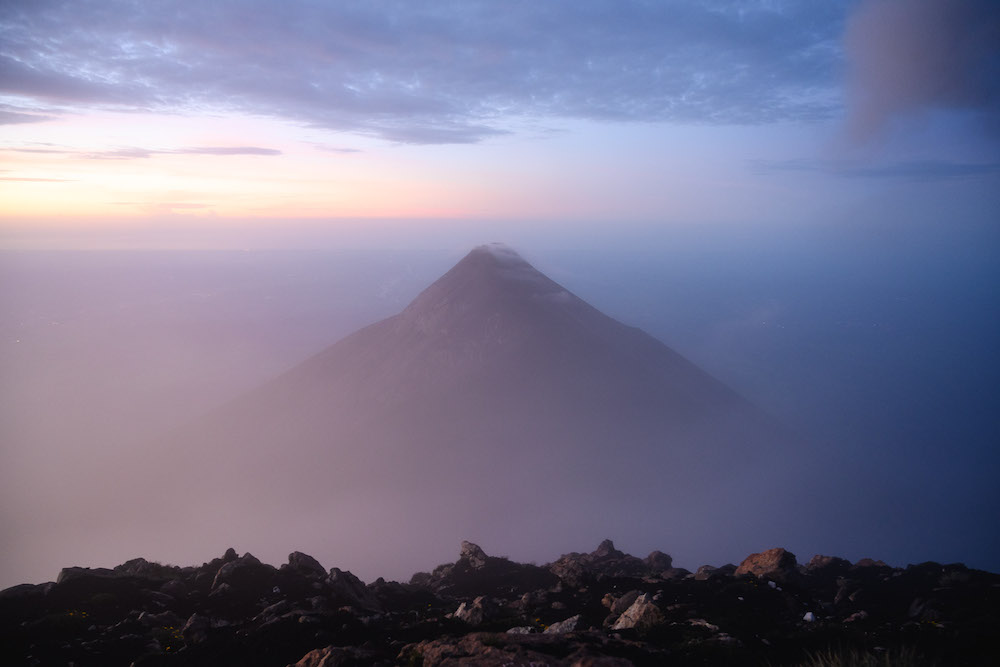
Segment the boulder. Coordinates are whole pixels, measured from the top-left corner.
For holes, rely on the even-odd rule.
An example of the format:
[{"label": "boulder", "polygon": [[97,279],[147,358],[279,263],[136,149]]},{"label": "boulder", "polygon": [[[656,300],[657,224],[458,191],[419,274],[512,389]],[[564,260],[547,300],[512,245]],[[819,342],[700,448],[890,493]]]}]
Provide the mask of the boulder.
[{"label": "boulder", "polygon": [[326,646],[328,647],[313,650],[306,654],[297,662],[287,667],[344,667],[360,665],[380,664],[377,660],[379,656],[372,651],[356,647],[344,647]]},{"label": "boulder", "polygon": [[641,594],[629,608],[624,611],[611,628],[615,630],[634,629],[638,631],[644,631],[663,623],[665,619],[662,613],[647,594]]},{"label": "boulder", "polygon": [[334,594],[340,597],[348,604],[363,610],[372,611],[382,611],[382,605],[372,591],[357,577],[348,571],[343,571],[337,568],[331,568],[326,583]]},{"label": "boulder", "polygon": [[644,561],[646,565],[652,573],[658,574],[663,571],[670,570],[673,566],[671,556],[658,550],[655,550],[648,555]]},{"label": "boulder", "polygon": [[850,562],[842,558],[817,554],[813,556],[805,566],[804,570],[808,574],[818,576],[836,576],[847,572],[851,566]]},{"label": "boulder", "polygon": [[206,616],[194,613],[186,621],[181,630],[182,637],[186,643],[194,645],[207,641],[209,631],[213,624],[210,618]]},{"label": "boulder", "polygon": [[138,617],[138,622],[149,628],[166,627],[178,627],[182,625],[182,622],[173,611],[168,610],[160,613],[152,613],[144,611]]},{"label": "boulder", "polygon": [[185,597],[188,593],[188,586],[180,579],[170,579],[161,586],[159,590],[162,593],[172,596],[173,598],[178,599]]},{"label": "boulder", "polygon": [[577,614],[563,621],[552,624],[544,630],[544,634],[560,634],[582,630],[586,630],[586,626],[581,619],[581,615]]},{"label": "boulder", "polygon": [[227,560],[219,569],[216,574],[211,586],[213,590],[217,588],[224,583],[237,586],[245,584],[247,579],[251,578],[263,570],[270,567],[264,565],[249,552],[234,560]]},{"label": "boulder", "polygon": [[[571,553],[562,555],[559,559],[548,565],[548,569],[567,585],[578,587],[593,579],[599,579],[607,577],[618,578],[628,577],[637,578],[646,576],[651,573],[647,562],[617,550],[611,540],[605,540],[590,554]],[[670,558],[663,553],[658,559],[662,561],[663,557]]]},{"label": "boulder", "polygon": [[463,540],[461,543],[459,561],[467,563],[472,569],[476,570],[483,569],[488,564],[488,557],[481,547],[473,543]]},{"label": "boulder", "polygon": [[19,584],[0,591],[0,600],[18,600],[22,601],[33,598],[42,598],[53,588],[55,582],[48,582],[44,584]]},{"label": "boulder", "polygon": [[632,606],[642,593],[640,590],[631,590],[613,601],[609,608],[611,613],[615,616],[619,616]]},{"label": "boulder", "polygon": [[470,603],[464,601],[454,613],[454,618],[470,625],[480,625],[484,622],[492,619],[497,616],[499,609],[497,605],[491,600],[484,596],[479,596]]},{"label": "boulder", "polygon": [[114,578],[122,575],[110,569],[102,568],[66,567],[60,570],[56,580],[56,584],[63,584],[71,581],[80,580],[107,579]]},{"label": "boulder", "polygon": [[773,548],[763,552],[752,554],[745,559],[735,571],[736,576],[748,574],[761,578],[767,578],[775,581],[786,582],[795,578],[798,574],[797,563],[794,554],[782,548]]},{"label": "boulder", "polygon": [[313,557],[297,551],[289,554],[287,564],[281,566],[281,570],[289,570],[307,578],[316,579],[322,579],[327,576],[327,572],[319,562]]},{"label": "boulder", "polygon": [[612,558],[623,558],[626,554],[616,549],[611,539],[605,539],[600,544],[595,551],[591,553],[592,558],[596,560]]}]

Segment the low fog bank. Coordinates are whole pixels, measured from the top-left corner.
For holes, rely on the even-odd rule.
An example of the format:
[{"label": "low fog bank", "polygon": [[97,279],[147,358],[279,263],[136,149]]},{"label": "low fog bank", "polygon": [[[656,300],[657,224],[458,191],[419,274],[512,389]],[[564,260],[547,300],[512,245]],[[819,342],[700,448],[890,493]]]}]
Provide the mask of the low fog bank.
[{"label": "low fog bank", "polygon": [[[666,550],[684,567],[737,561],[748,553],[780,544],[806,558],[817,552],[902,563],[934,559],[1000,571],[1000,547],[991,520],[1000,513],[997,396],[1000,383],[997,237],[991,229],[886,227],[803,229],[630,232],[584,241],[582,237],[516,231],[505,239],[542,271],[602,311],[653,334],[809,438],[804,455],[770,464],[783,469],[788,489],[723,484],[694,503],[665,508],[660,534],[645,534],[624,509],[538,496],[538,521],[520,534],[490,533],[488,513],[470,487],[455,534],[518,560],[551,561],[567,550],[591,550],[578,539],[589,528],[633,553]],[[360,499],[346,499],[338,512],[339,535],[328,535],[323,511],[288,514],[282,500],[295,493],[295,483],[262,474],[261,502],[242,511],[224,498],[214,506],[186,504],[182,493],[166,498],[148,522],[108,503],[155,468],[169,468],[182,489],[186,465],[198,469],[199,459],[174,466],[179,451],[141,449],[164,433],[297,363],[359,327],[397,312],[476,243],[468,230],[453,234],[398,238],[384,249],[351,250],[322,245],[312,250],[198,251],[3,251],[0,255],[0,400],[3,561],[0,586],[53,579],[63,565],[110,566],[136,556],[183,564],[202,562],[233,546],[275,564],[297,549],[365,577],[403,577],[455,558],[455,535],[412,527],[413,550],[368,560],[363,554],[385,544],[382,528]],[[757,536],[727,534],[726,524],[740,522],[722,510],[737,501],[755,522],[785,500],[794,505],[795,521],[777,520]]]}]

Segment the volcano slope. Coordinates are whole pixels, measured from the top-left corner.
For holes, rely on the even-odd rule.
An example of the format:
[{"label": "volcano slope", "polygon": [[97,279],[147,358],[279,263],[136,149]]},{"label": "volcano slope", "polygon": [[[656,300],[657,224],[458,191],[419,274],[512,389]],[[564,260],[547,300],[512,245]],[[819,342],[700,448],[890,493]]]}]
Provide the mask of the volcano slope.
[{"label": "volcano slope", "polygon": [[248,544],[267,557],[290,542],[342,563],[363,575],[403,576],[444,556],[440,547],[467,536],[487,544],[501,544],[519,556],[541,559],[569,546],[610,534],[641,549],[668,540],[680,557],[716,561],[786,537],[796,503],[788,464],[796,449],[780,428],[744,398],[648,334],[609,318],[541,273],[505,245],[493,244],[476,248],[398,314],[355,332],[280,376],[178,432],[163,447],[169,460],[149,468],[134,496],[148,496],[153,488],[162,524],[203,545],[219,538]]}]

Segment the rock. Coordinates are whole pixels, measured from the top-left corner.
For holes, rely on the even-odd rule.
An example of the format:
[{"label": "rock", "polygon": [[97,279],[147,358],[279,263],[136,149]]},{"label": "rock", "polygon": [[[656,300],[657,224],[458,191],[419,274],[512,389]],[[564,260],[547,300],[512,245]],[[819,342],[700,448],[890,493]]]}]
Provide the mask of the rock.
[{"label": "rock", "polygon": [[313,557],[298,551],[289,554],[287,563],[281,567],[282,571],[286,569],[308,578],[318,579],[322,579],[327,576],[327,572],[319,562]]},{"label": "rock", "polygon": [[566,585],[577,588],[591,580],[606,577],[620,578],[625,577],[644,577],[651,573],[646,562],[617,550],[611,540],[604,540],[595,551],[588,554],[572,553],[562,555],[558,560],[548,565],[549,571],[556,575]]},{"label": "rock", "polygon": [[230,595],[234,590],[230,584],[226,583],[223,583],[219,585],[214,587],[210,593],[209,597],[214,598],[223,598]]},{"label": "rock", "polygon": [[618,558],[625,557],[624,553],[616,549],[613,543],[610,539],[604,539],[597,548],[591,555],[595,559]]},{"label": "rock", "polygon": [[181,629],[181,633],[183,638],[186,643],[194,645],[207,641],[208,637],[208,631],[212,626],[212,622],[208,617],[195,613],[190,616]]},{"label": "rock", "polygon": [[764,552],[752,554],[745,559],[735,571],[736,576],[750,574],[760,578],[767,578],[784,583],[793,579],[798,575],[797,564],[794,554],[782,548],[773,548]]},{"label": "rock", "polygon": [[238,585],[243,584],[245,580],[260,572],[264,568],[269,567],[261,564],[261,562],[250,553],[247,553],[243,556],[233,560],[228,560],[218,570],[211,586],[213,590],[225,583],[232,585],[235,583]]},{"label": "rock", "polygon": [[672,580],[683,579],[692,574],[690,571],[684,568],[679,568],[673,567],[658,574],[663,580]]},{"label": "rock", "polygon": [[673,567],[672,557],[658,550],[655,550],[648,555],[644,561],[646,565],[652,573],[658,573],[669,570]]},{"label": "rock", "polygon": [[265,608],[253,619],[253,621],[265,623],[273,620],[287,613],[291,610],[291,603],[286,600],[281,600]]},{"label": "rock", "polygon": [[188,586],[180,579],[170,579],[161,586],[159,590],[162,593],[172,596],[174,598],[179,599],[188,595]]},{"label": "rock", "polygon": [[850,562],[845,559],[831,556],[818,555],[814,555],[806,565],[804,570],[809,574],[823,576],[834,576],[842,574],[848,571],[851,566]]},{"label": "rock", "polygon": [[[612,639],[588,636],[584,633],[572,635],[560,634],[532,634],[480,633],[476,632],[459,638],[449,637],[423,641],[403,647],[393,664],[420,665],[427,667],[530,667],[625,667],[635,664],[666,664],[665,654],[658,651],[647,651]],[[609,648],[619,654],[626,653],[635,658],[635,662],[604,653]]]},{"label": "rock", "polygon": [[332,592],[342,597],[348,604],[367,611],[382,611],[383,607],[378,599],[359,578],[348,571],[343,571],[337,568],[331,568],[326,581]]},{"label": "rock", "polygon": [[454,618],[470,625],[481,625],[484,621],[492,619],[497,615],[498,609],[496,605],[489,599],[484,596],[479,596],[470,603],[464,602],[461,604],[454,614]]},{"label": "rock", "polygon": [[610,608],[611,615],[619,616],[632,606],[642,593],[640,590],[631,590],[620,597],[614,600]]},{"label": "rock", "polygon": [[552,624],[544,630],[544,634],[561,634],[581,630],[585,630],[586,628],[581,619],[581,615],[577,614],[563,621]]},{"label": "rock", "polygon": [[19,584],[0,591],[0,600],[23,600],[31,598],[40,598],[45,596],[54,586],[53,581],[48,583],[36,585],[32,584]]},{"label": "rock", "polygon": [[[458,562],[435,569],[427,579],[438,588],[378,580],[369,586],[350,573],[334,569],[320,580],[314,558],[293,554],[280,571],[247,555],[182,569],[136,558],[114,569],[66,568],[59,584],[17,586],[0,594],[5,664],[132,664],[144,666],[193,664],[342,665],[529,665],[532,661],[554,667],[581,665],[656,664],[776,664],[828,641],[852,650],[905,638],[914,645],[932,647],[940,664],[990,664],[999,628],[995,612],[1000,575],[955,565],[928,563],[892,569],[875,561],[847,567],[842,559],[820,555],[799,568],[791,554],[776,549],[745,560],[743,572],[765,580],[728,579],[735,566],[705,567],[685,579],[651,579],[649,563],[621,553],[606,543],[592,553],[565,555],[561,563],[579,566],[588,579],[586,585],[570,585],[547,569],[487,556],[469,544]],[[782,571],[799,572],[793,584],[779,584]],[[606,612],[605,633],[590,630]]]},{"label": "rock", "polygon": [[719,626],[711,623],[704,619],[700,618],[696,618],[688,620],[688,624],[695,627],[701,627],[706,629],[713,633],[719,631]]},{"label": "rock", "polygon": [[466,541],[462,541],[461,546],[459,560],[468,564],[471,568],[475,570],[484,568],[488,562],[488,557],[482,549],[476,544]]},{"label": "rock", "polygon": [[342,647],[326,646],[328,647],[313,650],[306,654],[297,662],[287,667],[350,667],[361,665],[383,664],[376,661],[380,657],[372,651],[356,647]]},{"label": "rock", "polygon": [[549,597],[548,593],[542,589],[538,591],[530,591],[523,594],[519,601],[519,605],[522,610],[526,611],[532,608],[541,606],[547,604]]},{"label": "rock", "polygon": [[56,584],[63,584],[72,581],[84,579],[110,579],[121,575],[112,569],[101,568],[67,567],[60,570],[56,580]]},{"label": "rock", "polygon": [[182,625],[181,619],[173,612],[168,610],[161,613],[155,614],[148,612],[142,612],[137,619],[140,623],[149,628],[164,627],[178,627]]},{"label": "rock", "polygon": [[660,624],[665,620],[661,611],[649,598],[648,594],[641,594],[629,608],[624,611],[611,628],[615,630],[634,629],[640,631],[647,630]]}]

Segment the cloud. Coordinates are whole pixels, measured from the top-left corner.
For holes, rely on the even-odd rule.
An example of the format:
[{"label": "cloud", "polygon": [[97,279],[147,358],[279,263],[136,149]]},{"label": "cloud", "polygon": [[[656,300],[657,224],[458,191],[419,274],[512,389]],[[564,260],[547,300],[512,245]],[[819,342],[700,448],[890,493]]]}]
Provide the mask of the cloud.
[{"label": "cloud", "polygon": [[221,155],[225,156],[238,155],[257,155],[272,156],[281,155],[282,151],[275,149],[250,146],[223,147],[197,147],[187,148],[163,152],[173,153],[207,155]]},{"label": "cloud", "polygon": [[993,0],[863,0],[849,19],[845,36],[845,44],[849,65],[849,128],[854,139],[865,140],[881,134],[893,118],[921,111],[945,109],[971,111],[985,116],[1000,129],[1000,4]]},{"label": "cloud", "polygon": [[251,146],[236,146],[232,147],[218,146],[208,147],[190,147],[167,150],[158,150],[133,147],[93,153],[87,153],[86,157],[90,159],[143,159],[157,155],[182,154],[193,155],[209,155],[222,156],[245,155],[273,156],[282,155],[281,150]]},{"label": "cloud", "polygon": [[145,159],[158,155],[172,155],[177,154],[227,156],[241,155],[274,156],[282,155],[282,151],[276,149],[252,146],[210,146],[204,147],[197,146],[174,149],[153,149],[138,147],[126,147],[103,151],[85,151],[64,147],[37,148],[31,147],[17,147],[0,150],[27,153],[71,155],[79,155],[87,159],[100,160],[122,160]]},{"label": "cloud", "polygon": [[206,203],[179,201],[161,201],[157,202],[143,201],[115,201],[108,204],[117,206],[136,207],[148,213],[156,214],[161,213],[172,213],[180,211],[194,211],[206,209],[210,209],[215,205]]},{"label": "cloud", "polygon": [[[157,153],[162,153],[162,151],[156,151],[140,148],[132,147],[130,148],[123,148],[105,151],[84,153],[84,157],[88,159],[109,160],[119,160],[142,159],[148,158]],[[77,151],[65,151],[68,153],[74,153]]]},{"label": "cloud", "polygon": [[53,120],[55,116],[32,113],[27,113],[20,111],[12,111],[7,108],[0,107],[0,125],[17,124],[41,122]]},{"label": "cloud", "polygon": [[359,149],[355,148],[343,147],[329,146],[321,144],[312,144],[317,150],[334,153],[347,154],[358,153],[363,152]]},{"label": "cloud", "polygon": [[208,111],[262,114],[323,128],[362,134],[405,143],[470,143],[511,132],[511,118],[540,117],[603,120],[754,124],[827,117],[838,110],[836,85],[844,10],[842,2],[806,3],[783,0],[686,3],[607,0],[418,3],[225,1],[202,3],[56,0],[43,3],[4,3],[0,15],[4,31],[0,49],[0,93],[72,105],[199,113]]},{"label": "cloud", "polygon": [[32,177],[0,177],[0,181],[34,182],[71,182],[77,179],[50,178]]},{"label": "cloud", "polygon": [[903,161],[884,164],[870,164],[857,162],[808,160],[754,160],[749,163],[749,169],[758,174],[795,171],[820,173],[851,178],[866,178],[895,179],[913,181],[938,181],[988,176],[1000,174],[1000,162],[980,163],[943,161],[939,160],[921,160]]}]

